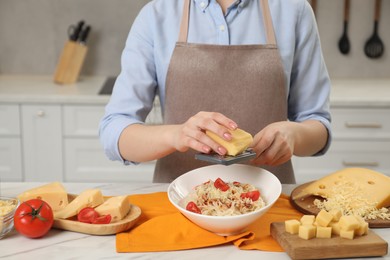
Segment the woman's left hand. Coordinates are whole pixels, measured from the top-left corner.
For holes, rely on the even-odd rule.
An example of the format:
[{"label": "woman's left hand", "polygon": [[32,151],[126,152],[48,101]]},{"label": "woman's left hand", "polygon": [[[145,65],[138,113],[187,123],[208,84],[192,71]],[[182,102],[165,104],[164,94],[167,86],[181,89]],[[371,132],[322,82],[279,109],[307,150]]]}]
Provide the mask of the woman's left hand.
[{"label": "woman's left hand", "polygon": [[296,124],[291,122],[285,121],[287,122],[276,122],[269,125],[264,128],[258,133],[254,137],[252,145],[253,150],[256,152],[256,156],[251,162],[255,165],[270,165],[272,166],[279,165],[290,160],[294,152],[295,137],[294,128],[291,124]]}]

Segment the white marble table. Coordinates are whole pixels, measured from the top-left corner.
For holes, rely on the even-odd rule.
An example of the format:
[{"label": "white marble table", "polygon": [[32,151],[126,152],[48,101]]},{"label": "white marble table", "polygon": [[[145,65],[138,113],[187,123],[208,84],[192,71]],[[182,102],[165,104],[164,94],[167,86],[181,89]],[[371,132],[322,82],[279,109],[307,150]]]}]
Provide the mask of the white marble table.
[{"label": "white marble table", "polygon": [[[190,250],[166,252],[142,253],[116,253],[115,246],[115,236],[94,236],[78,233],[52,229],[45,237],[38,239],[32,239],[26,238],[14,231],[0,241],[0,258],[13,259],[110,259],[114,258],[133,259],[220,259],[226,260],[231,259],[235,260],[240,259],[259,259],[276,260],[291,259],[286,253],[279,253],[269,252],[240,250],[231,244],[207,248]],[[101,188],[103,195],[140,194],[167,190],[168,184],[134,183],[122,183],[111,184],[99,183],[63,183],[69,193],[77,194],[88,188]],[[2,182],[0,185],[0,195],[13,197],[30,188],[44,184],[42,183],[6,183]],[[389,243],[390,241],[390,229],[375,229],[375,232]],[[283,192],[289,194],[294,187],[293,185],[283,185]],[[372,259],[390,259],[390,254],[385,257]]]}]

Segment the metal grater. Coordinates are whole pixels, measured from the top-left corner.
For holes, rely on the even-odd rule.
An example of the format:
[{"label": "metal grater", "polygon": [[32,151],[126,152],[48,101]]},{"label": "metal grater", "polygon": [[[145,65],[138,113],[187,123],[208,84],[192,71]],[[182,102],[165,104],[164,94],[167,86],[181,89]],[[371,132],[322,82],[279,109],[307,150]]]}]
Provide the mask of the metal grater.
[{"label": "metal grater", "polygon": [[249,160],[255,157],[256,153],[251,149],[248,149],[243,152],[242,153],[235,156],[228,156],[230,155],[222,156],[220,155],[215,153],[209,154],[199,153],[195,155],[195,159],[205,161],[212,163],[225,165],[229,165]]}]

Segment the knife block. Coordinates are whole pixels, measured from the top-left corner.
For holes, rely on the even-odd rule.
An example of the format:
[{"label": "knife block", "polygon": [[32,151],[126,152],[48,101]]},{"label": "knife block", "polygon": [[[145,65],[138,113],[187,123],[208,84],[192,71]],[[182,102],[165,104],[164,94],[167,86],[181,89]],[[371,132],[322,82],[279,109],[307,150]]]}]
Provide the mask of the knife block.
[{"label": "knife block", "polygon": [[54,78],[54,82],[61,84],[71,84],[75,83],[78,79],[86,56],[87,50],[87,46],[74,41],[66,42],[61,54],[55,73]]}]

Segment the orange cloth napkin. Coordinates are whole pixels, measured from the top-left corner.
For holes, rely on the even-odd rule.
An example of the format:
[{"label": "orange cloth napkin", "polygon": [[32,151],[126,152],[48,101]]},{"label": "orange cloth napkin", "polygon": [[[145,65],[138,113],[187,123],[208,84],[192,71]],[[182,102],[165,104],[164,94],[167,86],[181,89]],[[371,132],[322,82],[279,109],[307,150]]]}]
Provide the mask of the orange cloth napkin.
[{"label": "orange cloth napkin", "polygon": [[134,195],[130,195],[130,202],[140,207],[143,212],[135,227],[129,231],[117,234],[116,237],[116,248],[117,252],[151,252],[181,250],[214,246],[228,243],[232,243],[239,248],[245,250],[255,249],[259,250],[281,252],[283,250],[277,242],[270,236],[270,224],[273,222],[279,222],[294,218],[299,219],[303,214],[293,208],[290,203],[287,195],[282,194],[270,210],[259,219],[250,225],[246,232],[232,236],[220,236],[203,229],[194,224],[186,218],[170,203],[166,192],[157,192],[157,193]]}]

